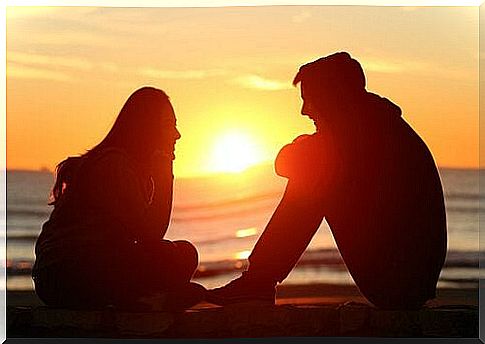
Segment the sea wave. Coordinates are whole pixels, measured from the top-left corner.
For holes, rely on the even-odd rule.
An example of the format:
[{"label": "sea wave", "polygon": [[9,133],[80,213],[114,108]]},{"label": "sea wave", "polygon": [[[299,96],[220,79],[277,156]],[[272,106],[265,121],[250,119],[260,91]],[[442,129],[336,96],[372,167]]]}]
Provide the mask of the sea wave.
[{"label": "sea wave", "polygon": [[[313,268],[326,267],[324,268],[340,271],[347,269],[337,249],[318,249],[306,251],[295,267],[299,269],[311,267]],[[248,265],[247,259],[224,259],[226,260],[201,262],[200,263],[194,277],[210,277],[245,270]],[[485,263],[485,252],[469,251],[450,251],[447,255],[443,269],[454,268],[473,268],[477,269]],[[27,260],[6,260],[6,270],[8,276],[27,275],[31,274],[32,270],[33,261]]]},{"label": "sea wave", "polygon": [[[172,221],[176,222],[207,221],[220,219],[226,217],[232,217],[248,215],[257,212],[268,211],[274,208],[276,200],[274,199],[280,194],[273,193],[271,194],[261,195],[240,199],[227,200],[219,203],[185,205],[181,206],[174,205]],[[11,218],[34,219],[44,220],[48,218],[50,214],[50,210],[18,208],[7,208],[7,219]],[[485,212],[485,207],[473,205],[452,205],[450,204],[446,206],[446,212],[471,213]],[[275,201],[263,203],[260,201]],[[236,209],[232,206],[238,206]]]},{"label": "sea wave", "polygon": [[229,199],[225,199],[220,201],[194,204],[175,205],[174,211],[184,211],[205,210],[209,210],[223,208],[231,206],[238,206],[246,204],[251,204],[258,201],[269,200],[273,200],[276,198],[281,196],[281,191],[276,192],[272,192],[252,195],[246,197]]},{"label": "sea wave", "polygon": [[45,210],[27,209],[23,208],[12,209],[7,207],[7,218],[11,216],[26,217],[46,218],[50,215],[50,211],[49,209]]},{"label": "sea wave", "polygon": [[485,208],[483,207],[463,206],[447,206],[446,209],[447,212],[451,212],[470,213],[475,213],[484,212],[485,210]]},{"label": "sea wave", "polygon": [[477,188],[477,192],[470,193],[456,192],[445,192],[445,196],[447,199],[472,200],[476,200],[485,199],[485,194],[483,194],[479,193]]}]

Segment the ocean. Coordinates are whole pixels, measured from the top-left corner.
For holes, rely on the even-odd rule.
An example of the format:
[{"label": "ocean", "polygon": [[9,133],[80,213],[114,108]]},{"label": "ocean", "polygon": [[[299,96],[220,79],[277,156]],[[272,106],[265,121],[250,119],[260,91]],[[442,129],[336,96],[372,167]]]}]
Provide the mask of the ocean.
[{"label": "ocean", "polygon": [[[248,255],[272,214],[282,196],[286,180],[274,174],[272,165],[261,165],[237,174],[225,174],[193,178],[175,178],[172,219],[166,238],[171,240],[182,239],[191,241],[198,248],[200,263],[195,280],[210,288],[222,285],[239,275],[246,265]],[[479,183],[479,170],[451,169],[440,169],[445,196],[448,230],[448,253],[438,286],[455,288],[478,287],[479,271],[479,215],[484,215],[485,209],[480,206]],[[29,290],[34,288],[30,275],[34,257],[34,245],[42,225],[48,218],[51,208],[47,203],[50,190],[54,180],[51,172],[7,171],[7,290]],[[353,282],[342,261],[328,226],[324,221],[297,266],[283,283],[287,284],[320,283],[353,284]]]}]

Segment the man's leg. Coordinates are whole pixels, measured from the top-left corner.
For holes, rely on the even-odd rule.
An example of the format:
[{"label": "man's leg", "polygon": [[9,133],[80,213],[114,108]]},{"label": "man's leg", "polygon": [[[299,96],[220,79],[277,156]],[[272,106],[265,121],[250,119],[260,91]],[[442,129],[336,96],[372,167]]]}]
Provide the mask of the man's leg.
[{"label": "man's leg", "polygon": [[289,181],[283,197],[265,229],[255,245],[249,259],[248,274],[271,280],[275,282],[281,282],[287,277],[298,261],[318,229],[323,219],[322,206],[315,198],[313,194],[306,185],[293,181]]},{"label": "man's leg", "polygon": [[242,276],[223,287],[212,290],[208,293],[210,303],[225,304],[255,300],[261,300],[275,303],[275,287],[278,282],[282,282],[294,267],[319,227],[323,217],[319,204],[313,202],[311,195],[302,193],[298,185],[289,183],[281,201],[261,236],[258,240],[249,258],[249,266]]},{"label": "man's leg", "polygon": [[255,276],[262,280],[267,280],[275,283],[277,282],[281,283],[287,277],[294,267],[309,244],[318,229],[319,228],[301,228],[279,227],[268,226],[262,234],[255,245],[251,254],[248,259],[249,260],[248,275]]}]

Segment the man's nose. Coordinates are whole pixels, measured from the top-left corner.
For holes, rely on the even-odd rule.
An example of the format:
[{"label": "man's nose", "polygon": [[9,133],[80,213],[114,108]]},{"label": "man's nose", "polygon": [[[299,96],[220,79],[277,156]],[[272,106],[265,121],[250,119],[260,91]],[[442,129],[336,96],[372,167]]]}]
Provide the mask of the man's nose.
[{"label": "man's nose", "polygon": [[301,114],[302,116],[306,116],[310,117],[310,114],[307,108],[308,107],[303,106],[301,109]]},{"label": "man's nose", "polygon": [[177,128],[175,131],[175,140],[177,140],[181,138],[181,135],[179,131],[178,130]]}]

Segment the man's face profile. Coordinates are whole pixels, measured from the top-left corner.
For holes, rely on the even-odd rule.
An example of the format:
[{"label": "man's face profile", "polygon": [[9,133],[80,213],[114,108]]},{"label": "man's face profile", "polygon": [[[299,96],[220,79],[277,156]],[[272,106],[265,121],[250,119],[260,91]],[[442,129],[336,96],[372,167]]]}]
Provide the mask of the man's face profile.
[{"label": "man's face profile", "polygon": [[301,97],[303,101],[301,110],[301,114],[310,118],[314,123],[317,128],[317,130],[322,119],[321,113],[316,105],[314,98],[309,91],[309,86],[302,81],[300,85],[301,87]]}]

